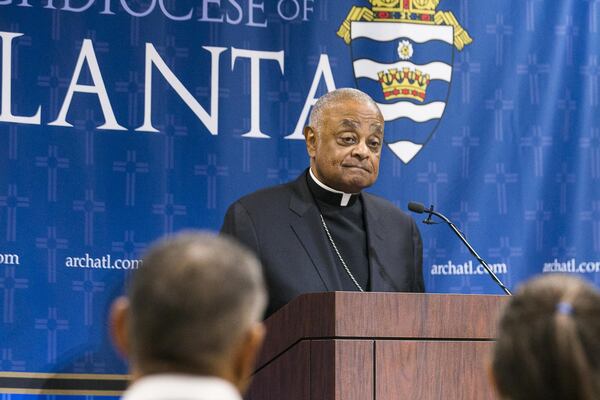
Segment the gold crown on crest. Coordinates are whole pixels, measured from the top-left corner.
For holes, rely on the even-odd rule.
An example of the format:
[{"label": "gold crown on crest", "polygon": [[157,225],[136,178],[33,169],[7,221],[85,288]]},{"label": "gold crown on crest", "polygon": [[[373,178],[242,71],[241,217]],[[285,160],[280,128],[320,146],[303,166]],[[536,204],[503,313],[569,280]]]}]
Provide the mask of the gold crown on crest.
[{"label": "gold crown on crest", "polygon": [[435,24],[435,13],[440,0],[370,0],[372,6],[373,18],[374,21],[404,21],[416,23]]},{"label": "gold crown on crest", "polygon": [[345,19],[337,31],[337,35],[343,39],[346,44],[350,44],[351,40],[350,30],[352,21],[377,22],[387,22],[421,24],[430,25],[441,25],[452,26],[454,29],[454,45],[459,51],[474,41],[458,22],[452,12],[448,11],[441,11],[437,10],[439,4],[441,0],[369,0],[371,7],[365,7],[353,6]]},{"label": "gold crown on crest", "polygon": [[407,98],[416,100],[422,102],[425,100],[427,89],[430,83],[430,78],[429,74],[423,74],[419,69],[411,70],[408,68],[404,68],[400,71],[394,67],[385,72],[385,71],[378,72],[378,76],[383,92],[385,100],[389,100],[401,98]]}]

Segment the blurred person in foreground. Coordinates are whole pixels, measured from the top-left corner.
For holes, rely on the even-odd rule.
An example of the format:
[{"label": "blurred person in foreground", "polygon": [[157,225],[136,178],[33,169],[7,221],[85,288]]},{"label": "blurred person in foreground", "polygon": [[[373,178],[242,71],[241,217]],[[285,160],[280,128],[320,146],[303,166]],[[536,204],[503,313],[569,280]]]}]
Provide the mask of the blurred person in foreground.
[{"label": "blurred person in foreground", "polygon": [[133,382],[124,395],[123,400],[241,400],[241,395],[246,389],[256,356],[264,337],[264,328],[261,322],[267,299],[260,264],[253,254],[229,238],[194,232],[186,232],[163,240],[152,246],[144,258],[142,267],[134,274],[128,296],[116,299],[111,311],[111,328],[116,346],[128,359]]},{"label": "blurred person in foreground", "polygon": [[494,383],[502,399],[517,400],[600,400],[600,293],[592,286],[581,279],[566,275],[554,274],[534,279],[523,285],[507,306],[500,321],[498,340],[495,347],[492,365],[492,375]]}]

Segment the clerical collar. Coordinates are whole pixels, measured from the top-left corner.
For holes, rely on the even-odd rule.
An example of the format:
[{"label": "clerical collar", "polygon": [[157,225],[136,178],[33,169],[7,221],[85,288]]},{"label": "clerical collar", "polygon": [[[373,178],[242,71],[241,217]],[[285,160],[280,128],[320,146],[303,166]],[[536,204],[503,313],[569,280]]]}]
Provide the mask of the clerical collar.
[{"label": "clerical collar", "polygon": [[360,193],[354,193],[354,194],[342,192],[332,188],[326,185],[317,179],[309,167],[308,181],[309,187],[313,193],[316,199],[327,203],[333,205],[345,207],[353,205],[359,197]]}]

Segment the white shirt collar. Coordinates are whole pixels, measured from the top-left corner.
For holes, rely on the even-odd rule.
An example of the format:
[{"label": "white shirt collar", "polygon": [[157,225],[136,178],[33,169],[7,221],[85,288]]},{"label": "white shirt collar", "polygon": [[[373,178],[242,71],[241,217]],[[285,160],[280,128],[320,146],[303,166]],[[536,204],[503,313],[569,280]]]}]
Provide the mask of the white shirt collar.
[{"label": "white shirt collar", "polygon": [[322,188],[330,192],[340,194],[342,195],[340,206],[344,206],[343,207],[347,206],[353,194],[351,193],[346,193],[332,188],[328,186],[323,183],[313,174],[312,169],[313,168],[309,168],[309,173],[314,182]]},{"label": "white shirt collar", "polygon": [[188,375],[184,374],[157,374],[143,377],[135,381],[125,392],[121,400],[166,400],[170,399],[185,400],[242,400],[241,396],[235,387],[229,382],[220,378],[214,377]]}]

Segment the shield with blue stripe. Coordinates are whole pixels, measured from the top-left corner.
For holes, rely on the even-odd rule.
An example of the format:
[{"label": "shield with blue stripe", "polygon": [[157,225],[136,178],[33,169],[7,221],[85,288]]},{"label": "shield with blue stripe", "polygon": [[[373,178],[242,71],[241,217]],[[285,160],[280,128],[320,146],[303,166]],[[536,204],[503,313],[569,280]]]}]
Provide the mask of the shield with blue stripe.
[{"label": "shield with blue stripe", "polygon": [[453,41],[454,33],[452,26],[388,22],[355,22],[351,23],[351,47],[354,72],[357,88],[369,94],[378,104],[386,122],[385,133],[385,142],[393,153],[405,163],[409,163],[425,146],[437,128],[445,111],[451,82],[454,51]]}]

